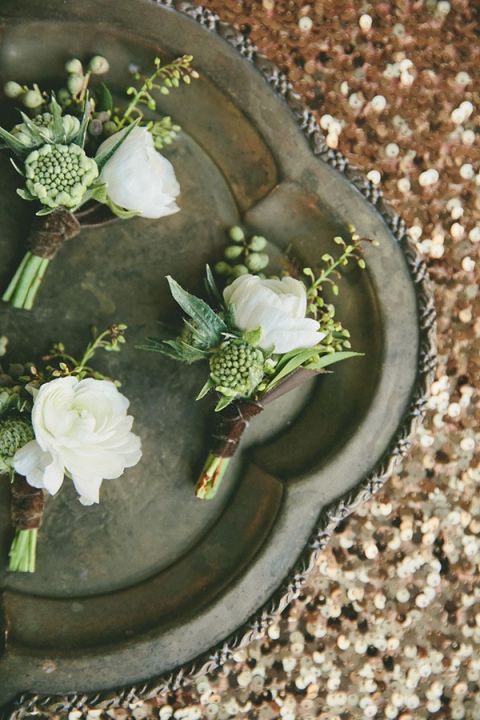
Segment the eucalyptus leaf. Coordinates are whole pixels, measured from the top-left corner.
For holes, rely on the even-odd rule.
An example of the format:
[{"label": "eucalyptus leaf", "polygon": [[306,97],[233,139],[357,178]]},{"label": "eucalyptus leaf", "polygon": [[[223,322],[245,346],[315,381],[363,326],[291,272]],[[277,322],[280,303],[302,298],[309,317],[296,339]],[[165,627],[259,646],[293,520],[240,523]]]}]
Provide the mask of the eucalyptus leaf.
[{"label": "eucalyptus leaf", "polygon": [[202,329],[207,347],[212,347],[218,344],[221,338],[222,333],[227,330],[225,323],[210,307],[207,303],[184,290],[171,276],[167,276],[171,292],[173,297],[183,310],[194,322],[198,330]]}]

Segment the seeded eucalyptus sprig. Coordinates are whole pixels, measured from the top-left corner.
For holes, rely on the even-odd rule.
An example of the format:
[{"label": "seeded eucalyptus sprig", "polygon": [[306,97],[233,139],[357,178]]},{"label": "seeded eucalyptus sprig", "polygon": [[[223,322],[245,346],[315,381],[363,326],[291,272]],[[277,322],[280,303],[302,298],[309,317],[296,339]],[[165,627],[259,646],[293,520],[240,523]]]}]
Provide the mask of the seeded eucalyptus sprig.
[{"label": "seeded eucalyptus sprig", "polygon": [[262,272],[266,269],[270,261],[269,255],[266,251],[267,243],[267,239],[260,235],[255,235],[248,237],[240,226],[232,226],[228,232],[228,236],[231,243],[224,249],[224,260],[217,262],[214,268],[216,273],[228,282],[246,273],[258,274],[262,276]]},{"label": "seeded eucalyptus sprig", "polygon": [[[126,341],[125,336],[127,325],[123,324],[114,324],[99,334],[96,328],[92,328],[93,338],[85,349],[81,357],[77,358],[67,352],[63,343],[56,343],[42,359],[42,369],[33,366],[31,373],[35,383],[42,384],[58,377],[76,376],[80,381],[86,377],[91,377],[95,379],[112,379],[90,366],[90,362],[99,350],[110,352],[119,352]],[[120,385],[117,381],[112,380],[115,384]]]},{"label": "seeded eucalyptus sprig", "polygon": [[149,130],[153,137],[156,149],[160,149],[166,144],[171,144],[172,140],[180,130],[180,126],[173,123],[170,117],[165,116],[159,120],[153,120],[145,121],[144,110],[153,111],[157,110],[157,102],[153,93],[157,92],[163,95],[168,95],[172,89],[178,88],[181,83],[190,84],[193,79],[198,79],[199,75],[191,66],[193,59],[192,55],[184,55],[163,66],[159,56],[154,59],[155,71],[149,76],[142,75],[138,70],[134,74],[134,79],[141,82],[139,88],[133,85],[126,89],[126,94],[132,98],[124,111],[118,111],[113,115],[112,123],[115,127],[114,132],[124,127],[137,119]]}]

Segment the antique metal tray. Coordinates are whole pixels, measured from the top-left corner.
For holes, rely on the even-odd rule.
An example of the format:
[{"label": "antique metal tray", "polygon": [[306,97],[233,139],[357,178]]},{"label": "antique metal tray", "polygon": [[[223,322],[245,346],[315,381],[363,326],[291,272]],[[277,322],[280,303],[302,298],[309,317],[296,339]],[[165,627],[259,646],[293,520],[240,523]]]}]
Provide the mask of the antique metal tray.
[{"label": "antique metal tray", "polygon": [[[423,265],[408,242],[403,222],[386,207],[379,191],[326,144],[311,114],[301,104],[283,75],[240,34],[207,11],[184,2],[140,0],[81,0],[4,0],[0,12],[1,31],[0,80],[56,82],[69,56],[87,57],[99,52],[111,59],[113,83],[119,90],[127,84],[129,64],[148,67],[157,52],[167,58],[186,52],[193,54],[202,79],[162,100],[161,108],[183,126],[183,133],[170,152],[182,187],[181,213],[159,221],[133,220],[82,233],[57,256],[32,313],[0,307],[0,335],[8,336],[11,359],[34,357],[59,338],[77,350],[86,342],[90,324],[129,323],[129,343],[124,353],[107,357],[106,370],[122,379],[144,444],[144,460],[120,480],[103,486],[101,505],[84,509],[68,487],[48,501],[35,576],[14,576],[5,572],[9,538],[9,483],[0,486],[0,703],[18,718],[33,710],[120,705],[179,684],[185,677],[214,668],[237,646],[261,634],[272,614],[294,598],[335,524],[380,486],[406,448],[414,420],[421,416],[434,358],[434,312]],[[218,497],[210,503],[194,499],[193,486],[207,449],[211,405],[191,402],[202,382],[202,370],[136,351],[134,346],[175,311],[164,277],[167,272],[195,291],[200,290],[205,263],[220,257],[226,227],[241,221],[284,248],[289,244],[301,262],[314,266],[337,232],[353,221],[362,235],[377,239],[381,247],[367,251],[368,272],[354,270],[345,275],[338,313],[352,332],[354,346],[366,355],[336,367],[334,372],[272,404],[249,431]],[[31,211],[14,193],[15,178],[6,156],[0,157],[0,282],[3,288],[22,254]]]}]

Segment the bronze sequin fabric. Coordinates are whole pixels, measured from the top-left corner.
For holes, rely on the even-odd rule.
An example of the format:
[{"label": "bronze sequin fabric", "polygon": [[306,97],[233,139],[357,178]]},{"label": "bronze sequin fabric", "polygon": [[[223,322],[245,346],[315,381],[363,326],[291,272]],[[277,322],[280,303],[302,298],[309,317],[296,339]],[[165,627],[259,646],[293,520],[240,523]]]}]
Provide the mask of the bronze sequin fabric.
[{"label": "bronze sequin fabric", "polygon": [[354,164],[363,169],[407,223],[409,234],[427,261],[436,289],[439,336],[439,363],[426,418],[400,474],[394,476],[374,499],[340,525],[299,599],[274,622],[264,640],[252,643],[211,676],[200,678],[177,692],[126,709],[71,713],[71,718],[152,718],[188,720],[238,718],[347,720],[368,718],[422,720],[430,718],[480,720],[480,529],[478,388],[480,377],[480,307],[478,261],[480,242],[480,149],[479,132],[480,4],[474,0],[393,0],[386,2],[331,0],[205,0],[204,5],[246,33],[262,52],[287,72],[297,91],[314,110],[331,148],[337,148]]}]

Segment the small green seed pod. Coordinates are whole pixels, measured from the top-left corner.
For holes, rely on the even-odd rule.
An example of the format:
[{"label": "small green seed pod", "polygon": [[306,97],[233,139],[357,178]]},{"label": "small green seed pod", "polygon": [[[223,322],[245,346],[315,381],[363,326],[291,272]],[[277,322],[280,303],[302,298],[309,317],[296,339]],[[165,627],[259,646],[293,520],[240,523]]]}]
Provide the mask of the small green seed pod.
[{"label": "small green seed pod", "polygon": [[246,260],[246,264],[249,270],[253,272],[258,272],[264,269],[268,265],[269,261],[269,256],[265,253],[251,253]]},{"label": "small green seed pod", "polygon": [[75,96],[80,93],[84,85],[84,76],[79,74],[72,74],[68,76],[67,84],[68,88],[71,94]]},{"label": "small green seed pod", "polygon": [[231,239],[235,242],[242,242],[245,238],[244,232],[243,231],[241,227],[237,226],[233,226],[229,231],[229,235]]},{"label": "small green seed pod", "polygon": [[103,74],[107,73],[110,68],[108,60],[103,56],[97,55],[90,60],[88,68],[94,74]]},{"label": "small green seed pod", "polygon": [[108,135],[113,135],[118,130],[117,126],[114,121],[107,121],[103,126],[104,133]]},{"label": "small green seed pod", "polygon": [[58,102],[62,105],[66,105],[70,102],[71,98],[71,94],[67,88],[62,88],[58,91],[57,96],[57,98]]},{"label": "small green seed pod", "polygon": [[234,245],[230,245],[232,246],[227,246],[224,251],[224,256],[228,259],[235,259],[239,257],[243,252],[243,248],[242,246]]},{"label": "small green seed pod", "polygon": [[74,58],[67,61],[65,65],[65,70],[70,74],[76,74],[83,75],[83,67],[81,62],[78,58]]},{"label": "small green seed pod", "polygon": [[24,92],[24,88],[18,83],[14,81],[8,81],[4,86],[4,92],[6,96],[13,99],[21,96]]},{"label": "small green seed pod", "polygon": [[248,274],[248,270],[246,266],[242,264],[240,264],[233,267],[232,274],[235,278],[239,277],[243,275]]},{"label": "small green seed pod", "polygon": [[22,97],[22,102],[25,107],[32,109],[39,107],[43,102],[43,98],[40,92],[36,90],[28,90]]},{"label": "small green seed pod", "polygon": [[215,264],[214,268],[217,274],[224,276],[226,276],[230,275],[232,271],[232,267],[227,263],[223,261],[220,261]]},{"label": "small green seed pod", "polygon": [[265,237],[256,235],[250,239],[249,246],[253,252],[261,252],[267,246],[267,241]]}]

